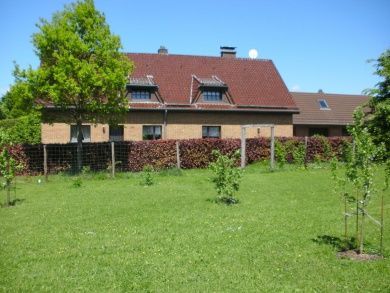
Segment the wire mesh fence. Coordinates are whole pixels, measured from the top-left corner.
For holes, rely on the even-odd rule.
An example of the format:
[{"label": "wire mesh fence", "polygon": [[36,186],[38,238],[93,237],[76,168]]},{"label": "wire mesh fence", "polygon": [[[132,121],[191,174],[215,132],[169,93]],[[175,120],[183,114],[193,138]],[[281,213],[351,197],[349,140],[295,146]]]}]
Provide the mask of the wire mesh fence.
[{"label": "wire mesh fence", "polygon": [[[181,141],[171,140],[139,141],[89,143],[82,143],[82,169],[94,172],[106,171],[115,176],[115,172],[141,171],[145,165],[150,165],[155,169],[178,168],[206,168],[214,159],[212,152],[215,148],[224,154],[230,154],[241,149],[241,139],[190,139]],[[60,172],[72,174],[79,172],[77,157],[77,143],[64,144],[14,145],[9,147],[10,153],[22,167],[19,175],[43,175],[56,174]],[[305,149],[305,158],[310,161],[319,156],[326,158],[327,149],[331,148],[336,155],[341,156],[345,145],[349,143],[350,139],[341,137],[324,139],[312,138],[298,138],[278,138],[279,142],[289,146],[303,145]],[[246,162],[249,163],[270,158],[271,152],[271,142],[269,138],[251,138],[246,140]],[[287,159],[293,156],[293,149],[287,155]]]}]

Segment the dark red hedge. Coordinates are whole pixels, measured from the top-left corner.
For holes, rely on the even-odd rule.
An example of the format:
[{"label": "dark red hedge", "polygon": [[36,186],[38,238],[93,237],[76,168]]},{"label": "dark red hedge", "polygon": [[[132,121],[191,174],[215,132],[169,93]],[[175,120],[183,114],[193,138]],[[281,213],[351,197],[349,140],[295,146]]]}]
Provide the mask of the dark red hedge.
[{"label": "dark red hedge", "polygon": [[[172,168],[176,166],[176,140],[158,140],[156,141],[116,142],[114,147],[115,151],[116,169],[122,171],[141,171],[145,165],[151,165],[156,169]],[[213,159],[212,150],[216,149],[225,154],[231,154],[235,151],[240,149],[240,139],[190,139],[179,141],[181,167],[186,169],[199,168],[206,168]],[[339,137],[324,138],[320,137],[309,137],[307,141],[306,158],[307,163],[317,159],[326,160],[330,158],[329,150],[342,159],[346,145],[351,142],[351,138]],[[48,157],[48,169],[50,173],[71,172],[76,170],[76,144],[52,144],[46,146]],[[24,166],[20,174],[29,175],[43,174],[43,145],[15,145],[10,147],[11,154]],[[111,169],[111,143],[84,143],[83,148],[83,165],[88,169],[96,171]],[[270,158],[270,138],[252,138],[246,140],[246,159],[249,163]],[[305,145],[305,139],[299,137],[285,138],[276,138],[288,148],[287,159],[289,163],[293,161],[292,153],[294,148],[301,144]]]}]

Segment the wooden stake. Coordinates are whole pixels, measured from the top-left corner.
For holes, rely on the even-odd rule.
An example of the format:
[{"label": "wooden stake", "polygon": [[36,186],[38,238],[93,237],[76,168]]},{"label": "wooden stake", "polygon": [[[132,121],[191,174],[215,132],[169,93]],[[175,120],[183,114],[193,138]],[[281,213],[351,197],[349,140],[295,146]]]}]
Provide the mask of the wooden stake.
[{"label": "wooden stake", "polygon": [[246,129],[245,127],[241,127],[241,168],[245,168],[246,162]]},{"label": "wooden stake", "polygon": [[271,126],[271,150],[270,167],[272,171],[274,168],[274,161],[275,151],[274,134],[274,126]]},{"label": "wooden stake", "polygon": [[381,218],[380,235],[380,252],[383,257],[383,242],[384,224],[384,196],[382,192],[381,205]]},{"label": "wooden stake", "polygon": [[179,169],[181,168],[180,155],[179,141],[176,141],[176,152],[177,168]]}]

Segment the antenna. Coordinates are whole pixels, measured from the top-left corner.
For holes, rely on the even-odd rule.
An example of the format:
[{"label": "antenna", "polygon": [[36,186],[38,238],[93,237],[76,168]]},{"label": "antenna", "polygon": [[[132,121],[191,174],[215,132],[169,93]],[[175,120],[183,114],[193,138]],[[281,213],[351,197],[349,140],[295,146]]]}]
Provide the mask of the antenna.
[{"label": "antenna", "polygon": [[248,54],[250,59],[256,59],[258,55],[258,51],[255,49],[250,49]]}]

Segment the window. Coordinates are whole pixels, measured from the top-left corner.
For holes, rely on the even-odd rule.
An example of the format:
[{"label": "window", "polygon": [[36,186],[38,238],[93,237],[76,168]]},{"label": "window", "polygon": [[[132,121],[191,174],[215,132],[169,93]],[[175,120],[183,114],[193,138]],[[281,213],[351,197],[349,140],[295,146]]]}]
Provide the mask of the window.
[{"label": "window", "polygon": [[161,139],[162,135],[162,128],[161,126],[151,125],[146,125],[148,126],[143,126],[143,140],[154,140]]},{"label": "window", "polygon": [[151,95],[149,91],[144,91],[146,90],[140,91],[142,90],[138,90],[136,91],[132,91],[131,94],[131,98],[134,100],[149,100],[151,99]]},{"label": "window", "polygon": [[123,125],[118,125],[114,126],[109,126],[109,140],[112,141],[123,141],[124,139],[124,129]]},{"label": "window", "polygon": [[328,128],[309,128],[309,136],[317,135],[321,135],[327,137],[328,135]]},{"label": "window", "polygon": [[[90,132],[91,134],[91,129],[90,125],[82,125],[82,128],[83,142],[91,142],[91,137]],[[77,142],[78,132],[77,125],[71,125],[71,135],[70,142]]]},{"label": "window", "polygon": [[322,99],[320,100],[318,100],[320,107],[320,109],[330,109],[328,104],[326,100]]},{"label": "window", "polygon": [[222,101],[222,93],[219,91],[204,91],[203,93],[203,97],[204,101]]},{"label": "window", "polygon": [[202,129],[202,138],[220,138],[221,131],[221,127],[219,126],[203,126]]}]

